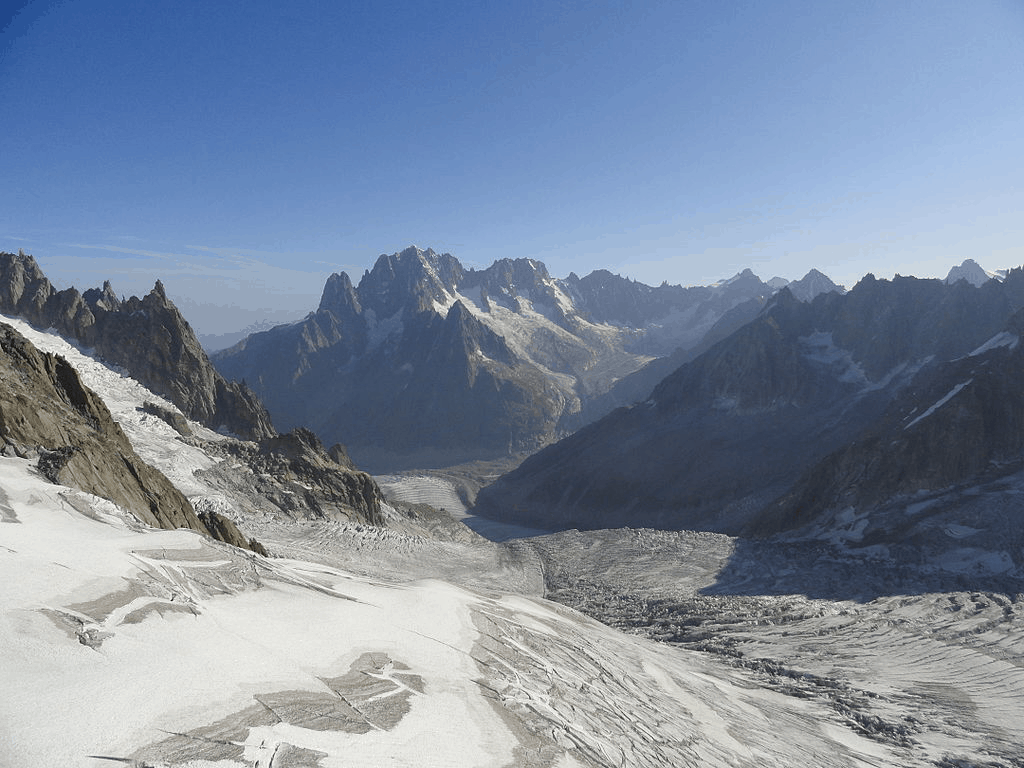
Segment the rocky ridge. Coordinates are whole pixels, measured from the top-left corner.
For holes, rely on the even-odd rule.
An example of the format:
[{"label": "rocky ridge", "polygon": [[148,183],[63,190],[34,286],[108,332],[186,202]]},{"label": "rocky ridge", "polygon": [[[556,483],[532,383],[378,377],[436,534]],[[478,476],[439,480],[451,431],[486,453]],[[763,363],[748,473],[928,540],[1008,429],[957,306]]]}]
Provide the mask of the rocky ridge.
[{"label": "rocky ridge", "polygon": [[196,473],[201,481],[232,499],[235,508],[232,513],[243,518],[259,516],[287,521],[308,520],[342,521],[380,526],[389,525],[383,509],[383,494],[369,474],[355,470],[340,444],[327,451],[311,431],[300,429],[255,443],[230,440],[213,442],[193,441],[211,455],[225,460]]},{"label": "rocky ridge", "polygon": [[36,459],[39,471],[52,482],[71,486],[113,502],[133,513],[141,521],[158,528],[189,528],[244,548],[255,548],[257,543],[244,538],[232,521],[213,512],[200,519],[185,496],[162,474],[139,457],[99,396],[83,385],[75,369],[62,357],[41,352],[10,326],[0,322],[0,437],[3,441],[3,454]]},{"label": "rocky ridge", "polygon": [[142,298],[119,299],[107,281],[101,289],[90,289],[81,294],[75,287],[57,291],[43,273],[33,257],[20,253],[0,253],[0,313],[21,317],[41,329],[53,328],[61,335],[89,348],[110,364],[121,367],[153,391],[171,400],[187,416],[215,429],[223,428],[246,439],[260,439],[276,433],[262,404],[245,385],[228,381],[214,369],[190,326],[167,296],[159,279],[150,293]]},{"label": "rocky ridge", "polygon": [[[41,451],[40,468],[51,481],[66,483],[107,498],[130,510],[146,523],[163,527],[190,527],[233,544],[261,551],[258,543],[243,536],[234,522],[248,528],[247,514],[256,510],[280,519],[327,519],[374,525],[384,524],[381,493],[370,476],[356,469],[340,443],[327,450],[313,434],[302,430],[280,435],[274,431],[261,404],[246,387],[227,383],[197,347],[190,327],[167,298],[159,281],[153,292],[143,299],[118,300],[108,282],[102,291],[88,291],[81,296],[73,289],[55,292],[30,255],[0,258],[0,285],[8,290],[2,300],[7,312],[21,314],[23,320],[11,320],[49,348],[60,349],[94,372],[89,375],[106,389],[118,387],[123,376],[110,367],[111,362],[141,380],[147,397],[124,413],[124,395],[115,396],[119,414],[92,421],[107,426],[82,450],[84,438],[76,432],[73,441],[56,418],[40,423],[32,433],[10,432],[8,454],[36,457]],[[173,428],[179,441],[199,449],[203,464],[219,458],[208,471],[222,492],[215,498],[190,494],[188,499],[174,487],[193,488],[191,471],[180,477],[168,481],[152,464],[161,465],[166,450],[130,456],[128,476],[102,463],[90,470],[91,457],[132,450],[118,422],[134,425],[144,412]],[[222,416],[253,441],[206,432],[184,417],[190,404],[193,413],[207,414],[207,424],[229,429]],[[63,357],[51,355],[61,376],[78,383],[70,391],[89,391]],[[39,402],[39,413],[46,413],[53,393],[42,388],[34,396]],[[69,346],[51,334],[37,333],[32,326],[54,329],[80,346]],[[152,509],[141,502],[135,486],[140,483],[152,493]],[[88,398],[102,406],[102,398],[90,392]],[[83,355],[80,350],[90,343],[95,347]],[[136,429],[129,438],[147,437]],[[27,409],[27,395],[18,402]]]},{"label": "rocky ridge", "polygon": [[[966,355],[925,369],[892,401],[881,418],[850,443],[807,469],[795,485],[768,508],[752,531],[761,534],[812,527],[844,529],[854,519],[860,522],[856,540],[890,540],[898,530],[904,540],[912,540],[907,532],[952,503],[963,510],[972,505],[957,496],[966,488],[989,487],[985,514],[971,513],[971,543],[977,545],[983,537],[975,535],[987,530],[1004,539],[1005,525],[993,526],[993,517],[999,514],[992,490],[1016,494],[1016,482],[1006,481],[1024,471],[1024,403],[1018,385],[1024,375],[1024,345],[1020,344],[1024,325],[1024,310],[1018,310],[1009,320],[1005,328]],[[1019,530],[1019,520],[1015,514],[1010,525]],[[848,520],[835,525],[836,516]],[[908,515],[906,508],[919,510]]]}]

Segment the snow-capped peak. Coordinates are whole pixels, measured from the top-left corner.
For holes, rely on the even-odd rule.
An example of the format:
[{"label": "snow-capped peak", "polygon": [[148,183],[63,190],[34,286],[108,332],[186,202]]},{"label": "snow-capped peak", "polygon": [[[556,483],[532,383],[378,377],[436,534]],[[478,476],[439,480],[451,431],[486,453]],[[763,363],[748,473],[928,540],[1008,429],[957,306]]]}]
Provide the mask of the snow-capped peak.
[{"label": "snow-capped peak", "polygon": [[1000,279],[999,274],[984,269],[976,262],[972,259],[966,259],[958,266],[952,267],[944,281],[948,284],[952,284],[960,280],[964,280],[973,285],[980,286],[992,279]]}]

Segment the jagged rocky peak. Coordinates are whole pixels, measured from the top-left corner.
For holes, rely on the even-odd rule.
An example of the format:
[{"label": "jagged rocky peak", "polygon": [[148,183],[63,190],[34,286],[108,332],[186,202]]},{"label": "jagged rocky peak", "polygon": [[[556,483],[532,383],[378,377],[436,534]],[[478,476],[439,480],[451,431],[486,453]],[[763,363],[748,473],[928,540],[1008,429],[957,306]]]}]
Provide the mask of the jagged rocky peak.
[{"label": "jagged rocky peak", "polygon": [[21,253],[0,253],[0,312],[21,317],[39,328],[54,328],[63,336],[96,350],[97,355],[109,363],[123,367],[136,379],[157,393],[167,397],[188,416],[215,429],[222,428],[246,438],[257,439],[275,434],[269,416],[254,394],[243,385],[226,381],[212,366],[190,326],[167,295],[162,282],[157,280],[152,291],[143,298],[118,299],[108,280],[101,289],[92,289],[81,295],[74,287],[56,292],[32,256]]},{"label": "jagged rocky peak", "polygon": [[684,365],[664,379],[652,392],[651,400],[668,413],[687,407],[707,407],[724,412],[749,413],[777,410],[786,407],[801,407],[830,398],[835,393],[829,382],[814,376],[803,356],[799,339],[812,331],[812,318],[808,308],[785,289],[778,293],[760,316],[731,335],[726,342],[717,345],[703,355],[699,364]]},{"label": "jagged rocky peak", "polygon": [[833,292],[841,294],[845,292],[845,288],[835,283],[827,276],[818,270],[813,268],[802,278],[790,283],[786,286],[796,299],[805,302],[810,302],[820,294]]},{"label": "jagged rocky peak", "polygon": [[411,246],[400,252],[390,255],[382,254],[377,260],[373,268],[361,278],[357,291],[364,308],[372,310],[378,318],[389,318],[404,310],[413,313],[433,308],[436,303],[447,304],[450,294],[461,281],[465,271],[457,259],[449,254],[439,254],[431,249],[423,250],[415,246]]},{"label": "jagged rocky peak", "polygon": [[979,287],[995,277],[995,275],[988,272],[981,267],[977,262],[969,258],[963,261],[959,266],[955,266],[951,268],[945,279],[946,283],[952,284],[960,280],[964,280],[970,284]]},{"label": "jagged rocky peak", "polygon": [[494,262],[491,266],[481,271],[471,270],[465,275],[465,285],[470,286],[481,285],[492,294],[503,293],[514,296],[522,292],[530,293],[547,292],[551,278],[544,263],[528,258],[509,259],[505,258]]},{"label": "jagged rocky peak", "polygon": [[0,312],[23,317],[34,325],[54,328],[64,335],[73,335],[86,345],[92,345],[91,333],[95,318],[78,292],[73,288],[58,292],[46,277],[32,256],[19,251],[18,254],[0,253]]},{"label": "jagged rocky peak", "polygon": [[656,288],[613,273],[605,269],[598,269],[580,279],[573,272],[562,284],[578,308],[594,321],[629,325],[640,328],[651,322],[688,307],[710,296],[712,290],[707,287],[684,287],[664,282]]},{"label": "jagged rocky peak", "polygon": [[734,276],[715,283],[713,287],[721,289],[763,284],[759,277],[749,268],[745,268]]},{"label": "jagged rocky peak", "polygon": [[103,282],[103,289],[98,289],[94,288],[86,290],[83,294],[84,301],[91,307],[97,307],[107,311],[117,311],[120,307],[121,303],[113,289],[109,279]]},{"label": "jagged rocky peak", "polygon": [[353,316],[360,314],[362,310],[359,298],[349,276],[344,272],[330,275],[325,285],[318,311],[329,310],[339,317]]},{"label": "jagged rocky peak", "polygon": [[445,320],[445,334],[449,342],[464,351],[468,362],[479,363],[479,355],[489,360],[510,365],[515,362],[515,355],[509,348],[504,339],[495,333],[474,316],[462,301],[457,301],[450,309]]}]

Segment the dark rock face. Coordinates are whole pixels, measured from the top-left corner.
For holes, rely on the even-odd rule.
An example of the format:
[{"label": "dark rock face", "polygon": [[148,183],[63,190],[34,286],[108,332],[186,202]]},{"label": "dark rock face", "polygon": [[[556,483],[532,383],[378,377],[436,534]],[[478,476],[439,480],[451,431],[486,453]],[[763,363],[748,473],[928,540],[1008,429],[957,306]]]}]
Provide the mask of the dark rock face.
[{"label": "dark rock face", "polygon": [[[771,531],[806,523],[823,509],[858,498],[912,491],[973,476],[994,462],[1007,462],[1020,453],[1018,374],[1008,362],[1001,370],[990,361],[977,376],[969,372],[981,362],[957,362],[1005,328],[1009,317],[1024,305],[1024,271],[1014,270],[1002,284],[991,280],[981,287],[910,278],[880,281],[869,275],[848,294],[824,293],[809,303],[798,302],[783,289],[757,318],[663,379],[646,402],[617,411],[529,458],[516,470],[479,493],[477,512],[483,515],[544,528],[646,526],[727,532]],[[952,399],[964,405],[977,402],[955,425],[929,415],[904,433],[895,428],[917,408],[919,414],[967,379],[972,381]]]},{"label": "dark rock face", "polygon": [[291,432],[262,440],[259,444],[231,440],[203,445],[205,450],[241,462],[248,470],[248,474],[240,477],[220,466],[199,473],[210,483],[227,487],[237,492],[242,486],[249,495],[253,508],[296,519],[336,519],[376,525],[385,525],[381,504],[383,497],[377,485],[368,474],[354,470],[340,444],[326,451],[317,437],[307,429],[296,429]]},{"label": "dark rock face", "polygon": [[237,547],[250,550],[265,557],[270,555],[265,547],[254,538],[246,538],[232,520],[212,510],[205,510],[198,513],[199,518],[214,538]]},{"label": "dark rock face", "polygon": [[1024,344],[1020,343],[1024,325],[1024,312],[1018,311],[989,349],[925,368],[890,405],[882,417],[855,440],[809,468],[786,494],[773,503],[750,529],[761,535],[800,527],[816,521],[822,511],[848,509],[856,513],[868,512],[896,497],[944,490],[969,482],[991,481],[1024,470],[1024,399],[1019,386],[1024,377]]},{"label": "dark rock face", "polygon": [[801,279],[790,283],[786,286],[794,297],[801,301],[810,302],[819,295],[825,293],[837,293],[841,294],[845,292],[843,288],[837,285],[828,277],[816,269],[812,269]]},{"label": "dark rock face", "polygon": [[159,472],[143,462],[137,455],[100,398],[83,385],[74,369],[63,358],[41,353],[27,340],[6,324],[0,324],[0,375],[4,383],[0,390],[0,434],[8,444],[40,447],[39,469],[47,478],[108,499],[129,510],[147,524],[164,528],[190,528],[209,535],[210,531],[197,517],[187,499]]},{"label": "dark rock face", "polygon": [[153,402],[145,402],[141,409],[148,414],[156,416],[173,428],[180,435],[184,437],[189,437],[193,435],[192,430],[187,420],[177,411],[163,407]]},{"label": "dark rock face", "polygon": [[108,282],[100,289],[91,289],[82,294],[73,288],[57,292],[30,255],[0,253],[0,312],[21,317],[39,328],[53,328],[63,336],[91,348],[107,362],[124,368],[135,378],[155,392],[168,398],[188,416],[215,429],[223,428],[248,439],[259,439],[275,433],[267,413],[256,397],[245,385],[227,381],[214,369],[187,322],[166,295],[159,280],[151,293],[141,299],[133,297],[121,302]]},{"label": "dark rock face", "polygon": [[411,248],[393,255],[382,255],[355,287],[345,273],[330,276],[318,309],[302,322],[253,335],[212,358],[224,375],[249,382],[284,428],[307,425],[328,442],[344,440],[358,460],[380,470],[502,456],[535,449],[609,411],[618,401],[601,397],[616,380],[636,370],[653,354],[666,354],[681,345],[692,346],[727,312],[749,299],[759,308],[773,291],[748,271],[719,286],[705,288],[651,287],[601,271],[581,279],[553,280],[542,263],[529,259],[504,259],[483,270],[466,269],[451,255]]}]

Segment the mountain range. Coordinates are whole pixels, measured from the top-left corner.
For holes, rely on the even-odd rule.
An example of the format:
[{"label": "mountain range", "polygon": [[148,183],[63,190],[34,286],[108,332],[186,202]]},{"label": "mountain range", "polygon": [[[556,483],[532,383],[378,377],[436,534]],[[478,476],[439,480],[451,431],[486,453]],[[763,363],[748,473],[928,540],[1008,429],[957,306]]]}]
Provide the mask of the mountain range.
[{"label": "mountain range", "polygon": [[185,415],[216,428],[223,428],[241,436],[257,439],[275,434],[266,410],[246,387],[227,381],[213,368],[190,326],[166,295],[160,280],[145,298],[119,299],[108,280],[101,289],[93,288],[82,293],[73,287],[60,291],[56,290],[31,255],[0,253],[0,313],[22,317],[38,327],[51,328],[85,347],[93,349],[109,363],[125,368],[138,380],[175,403]]},{"label": "mountain range", "polygon": [[[239,546],[262,548],[235,525],[247,528],[246,515],[259,513],[290,518],[342,519],[379,524],[381,493],[371,478],[356,469],[340,444],[328,449],[309,430],[297,429],[282,435],[276,432],[263,405],[247,387],[226,380],[213,367],[186,320],[167,297],[159,280],[148,296],[119,299],[108,281],[102,289],[56,291],[31,255],[0,253],[0,373],[7,383],[0,397],[0,435],[7,455],[36,459],[45,477],[115,502],[148,524],[166,528],[186,527]],[[188,499],[162,472],[151,467],[153,457],[126,439],[124,428],[141,420],[158,421],[177,438],[218,457],[206,470],[218,476],[219,494]],[[113,414],[66,359],[83,355],[88,352],[91,375],[99,381],[133,381],[146,388],[148,399],[136,403],[131,395]],[[34,333],[37,343],[58,345],[63,355],[43,354],[24,334]]]},{"label": "mountain range", "polygon": [[[1018,269],[978,287],[963,279],[950,282],[903,277],[880,281],[869,274],[847,294],[825,293],[809,303],[799,302],[786,289],[779,292],[755,319],[668,375],[643,402],[620,409],[533,456],[479,493],[478,510],[484,515],[548,529],[641,526],[764,535],[813,526],[832,534],[836,517],[855,517],[885,541],[895,540],[910,521],[865,523],[862,516],[964,485],[974,486],[1020,471],[1021,448],[1013,434],[1024,413],[1024,400],[1017,393],[1017,350],[1024,296],[1024,271]],[[932,504],[930,515],[944,510],[943,504]],[[997,537],[1002,527],[986,525]]]},{"label": "mountain range", "polygon": [[[447,464],[533,451],[615,407],[623,395],[609,394],[614,385],[656,358],[693,348],[725,320],[731,327],[752,316],[776,290],[748,271],[710,287],[649,286],[600,270],[584,277],[552,278],[543,264],[530,259],[502,260],[483,270],[466,269],[451,255],[412,247],[391,255],[382,255],[356,286],[344,272],[329,277],[318,309],[301,321],[251,335],[236,346],[212,355],[213,362],[225,376],[247,382],[267,405],[278,427],[308,426],[326,442],[344,441],[359,464],[379,470]],[[813,272],[791,288],[804,301],[823,291],[840,290],[822,274]],[[657,383],[657,371],[641,375],[633,390]]]}]

